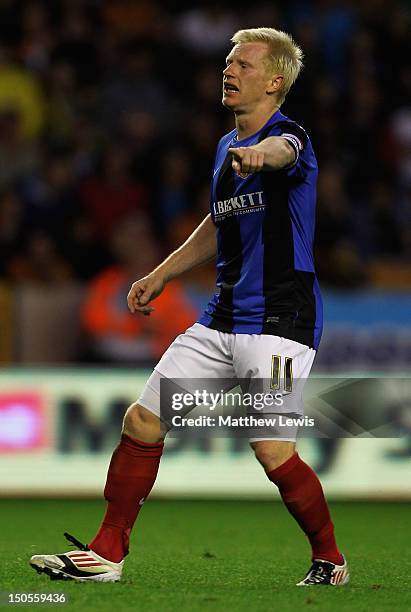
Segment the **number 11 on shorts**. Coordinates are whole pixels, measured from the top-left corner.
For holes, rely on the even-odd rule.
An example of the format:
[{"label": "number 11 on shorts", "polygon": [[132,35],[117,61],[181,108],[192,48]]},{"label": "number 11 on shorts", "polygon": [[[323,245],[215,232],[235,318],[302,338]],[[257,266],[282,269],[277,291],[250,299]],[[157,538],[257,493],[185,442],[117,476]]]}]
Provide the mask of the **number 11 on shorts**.
[{"label": "number 11 on shorts", "polygon": [[[270,385],[271,389],[276,390],[280,390],[281,386],[281,368],[282,360],[281,356],[273,355],[272,354],[271,374],[271,381]],[[292,392],[292,386],[293,382],[292,373],[292,358],[288,357],[285,357],[284,362],[284,392]]]}]

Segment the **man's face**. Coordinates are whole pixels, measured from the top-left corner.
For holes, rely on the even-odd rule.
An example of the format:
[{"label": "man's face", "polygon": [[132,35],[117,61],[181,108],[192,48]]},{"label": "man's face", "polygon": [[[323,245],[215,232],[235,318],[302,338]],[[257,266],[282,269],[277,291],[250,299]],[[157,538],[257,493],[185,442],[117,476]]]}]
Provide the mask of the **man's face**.
[{"label": "man's face", "polygon": [[223,93],[222,102],[225,107],[235,112],[252,112],[252,110],[267,98],[267,93],[270,89],[273,75],[270,75],[266,61],[268,53],[268,47],[265,43],[257,42],[248,42],[235,45],[226,59],[227,66],[223,72]]}]

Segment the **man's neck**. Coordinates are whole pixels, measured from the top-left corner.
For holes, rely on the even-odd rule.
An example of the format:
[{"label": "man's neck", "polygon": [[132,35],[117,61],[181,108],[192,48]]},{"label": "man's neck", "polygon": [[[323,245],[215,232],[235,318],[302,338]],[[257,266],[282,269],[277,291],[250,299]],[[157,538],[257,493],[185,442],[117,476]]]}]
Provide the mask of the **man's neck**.
[{"label": "man's neck", "polygon": [[248,137],[257,132],[263,127],[274,113],[279,110],[279,106],[277,105],[267,110],[250,113],[243,113],[235,114],[235,121],[238,138],[238,141]]}]

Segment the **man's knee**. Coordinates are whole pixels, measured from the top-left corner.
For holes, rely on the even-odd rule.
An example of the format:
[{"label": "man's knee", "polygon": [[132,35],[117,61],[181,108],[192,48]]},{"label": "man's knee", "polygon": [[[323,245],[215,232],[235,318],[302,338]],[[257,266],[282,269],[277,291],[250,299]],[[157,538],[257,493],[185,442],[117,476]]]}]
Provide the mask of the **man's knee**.
[{"label": "man's knee", "polygon": [[256,442],[250,443],[258,460],[263,466],[267,472],[269,472],[275,469],[287,461],[291,457],[295,454],[295,443],[293,442],[272,440],[262,440]]},{"label": "man's knee", "polygon": [[154,443],[158,442],[164,438],[164,432],[161,431],[161,422],[159,418],[148,410],[135,402],[128,408],[124,417],[123,426],[123,432],[133,438],[149,443]]}]

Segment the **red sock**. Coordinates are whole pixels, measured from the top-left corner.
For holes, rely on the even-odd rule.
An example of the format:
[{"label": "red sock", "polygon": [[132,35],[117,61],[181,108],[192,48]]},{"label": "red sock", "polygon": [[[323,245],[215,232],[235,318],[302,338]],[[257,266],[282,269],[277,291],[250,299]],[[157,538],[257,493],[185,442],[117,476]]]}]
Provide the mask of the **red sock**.
[{"label": "red sock", "polygon": [[104,558],[114,562],[120,562],[128,553],[130,533],[143,503],[152,489],[156,478],[164,444],[160,443],[150,444],[133,439],[123,433],[119,446],[114,451],[109,467],[104,494],[108,504],[105,516],[97,534],[88,547]]},{"label": "red sock", "polygon": [[296,452],[292,457],[283,464],[267,474],[269,479],[278,486],[282,498],[287,508],[307,536],[311,545],[313,558],[326,560],[336,564],[343,564],[343,558],[337,547],[334,535],[334,528],[319,479],[312,469],[300,459]]}]

